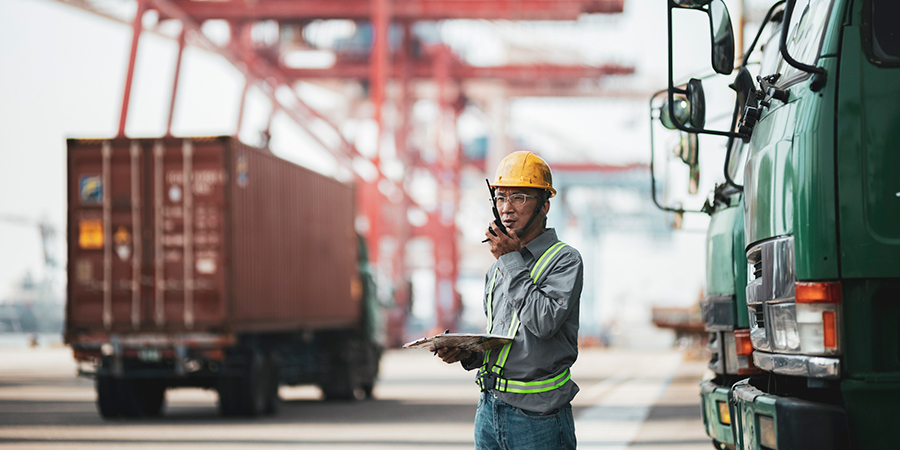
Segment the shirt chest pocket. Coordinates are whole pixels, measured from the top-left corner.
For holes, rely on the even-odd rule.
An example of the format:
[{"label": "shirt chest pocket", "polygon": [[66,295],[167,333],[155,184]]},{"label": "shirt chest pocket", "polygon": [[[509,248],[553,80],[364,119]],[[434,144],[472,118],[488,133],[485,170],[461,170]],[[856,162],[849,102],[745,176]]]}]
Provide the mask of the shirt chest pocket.
[{"label": "shirt chest pocket", "polygon": [[510,298],[506,292],[498,293],[496,305],[497,311],[494,332],[497,334],[507,335],[515,319],[515,312],[510,302]]}]

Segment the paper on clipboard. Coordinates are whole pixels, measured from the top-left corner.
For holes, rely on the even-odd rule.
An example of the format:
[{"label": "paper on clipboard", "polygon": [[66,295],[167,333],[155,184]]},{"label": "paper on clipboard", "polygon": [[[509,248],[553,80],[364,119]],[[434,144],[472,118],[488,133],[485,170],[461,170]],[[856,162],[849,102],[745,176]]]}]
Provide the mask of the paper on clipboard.
[{"label": "paper on clipboard", "polygon": [[477,352],[483,352],[490,349],[500,347],[512,341],[512,338],[500,335],[486,334],[446,333],[430,337],[426,337],[404,344],[402,348],[425,348],[458,347],[463,350],[467,350]]}]

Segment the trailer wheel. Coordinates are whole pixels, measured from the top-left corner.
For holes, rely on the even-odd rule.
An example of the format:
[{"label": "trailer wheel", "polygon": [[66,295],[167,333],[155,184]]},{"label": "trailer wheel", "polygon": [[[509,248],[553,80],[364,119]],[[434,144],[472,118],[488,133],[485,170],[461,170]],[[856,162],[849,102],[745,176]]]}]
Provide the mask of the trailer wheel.
[{"label": "trailer wheel", "polygon": [[365,362],[359,363],[364,354],[353,339],[346,339],[338,345],[331,357],[331,365],[326,377],[319,385],[326,401],[333,401],[363,400],[367,397],[366,388]]},{"label": "trailer wheel", "polygon": [[162,415],[163,407],[165,400],[166,384],[159,380],[136,380],[134,383],[134,391],[138,404],[139,415],[142,416],[156,417]]},{"label": "trailer wheel", "polygon": [[119,415],[125,417],[138,417],[159,416],[162,411],[162,406],[164,402],[166,386],[161,381],[145,379],[118,379],[116,382],[116,392],[118,396],[118,405]]},{"label": "trailer wheel", "polygon": [[97,402],[100,414],[103,418],[136,417],[157,416],[161,415],[165,397],[166,384],[160,380],[124,379],[119,379],[108,376],[99,376],[96,380]]},{"label": "trailer wheel", "polygon": [[380,367],[381,349],[373,345],[368,345],[367,357],[366,360],[365,381],[363,384],[363,388],[366,398],[369,399],[373,398],[374,387],[377,380]]},{"label": "trailer wheel", "polygon": [[257,416],[266,412],[269,401],[271,378],[269,374],[270,370],[263,357],[259,352],[253,352],[249,358],[249,364],[245,374],[240,376],[225,376],[220,379],[217,388],[219,395],[220,410],[223,415],[230,416]]},{"label": "trailer wheel", "polygon": [[98,410],[102,418],[107,419],[117,418],[119,414],[118,399],[116,382],[117,380],[109,376],[98,376],[95,381],[95,386],[97,394],[97,404]]},{"label": "trailer wheel", "polygon": [[273,352],[267,355],[266,362],[268,379],[268,383],[266,387],[266,397],[265,414],[273,414],[277,412],[280,406],[279,390],[280,380],[280,367],[277,354]]},{"label": "trailer wheel", "polygon": [[343,363],[335,367],[333,371],[329,374],[329,379],[319,386],[323,393],[326,400],[334,401],[363,400],[366,396],[364,386],[357,380],[356,372],[351,364],[347,363]]}]

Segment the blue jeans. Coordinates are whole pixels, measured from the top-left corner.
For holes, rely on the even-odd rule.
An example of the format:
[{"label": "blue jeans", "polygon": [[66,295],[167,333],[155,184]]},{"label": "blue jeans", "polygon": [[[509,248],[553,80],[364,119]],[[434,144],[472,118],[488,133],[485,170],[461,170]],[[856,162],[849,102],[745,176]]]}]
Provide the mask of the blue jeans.
[{"label": "blue jeans", "polygon": [[566,405],[554,414],[542,415],[516,408],[502,401],[489,392],[482,392],[475,418],[475,446],[477,450],[543,450],[576,449],[576,438],[571,404]]}]

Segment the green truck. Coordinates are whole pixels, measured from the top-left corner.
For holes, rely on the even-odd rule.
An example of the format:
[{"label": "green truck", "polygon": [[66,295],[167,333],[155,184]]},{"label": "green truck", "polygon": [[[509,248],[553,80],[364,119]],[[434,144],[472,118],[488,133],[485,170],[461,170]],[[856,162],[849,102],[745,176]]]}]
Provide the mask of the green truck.
[{"label": "green truck", "polygon": [[[713,190],[701,210],[711,216],[707,236],[706,294],[701,304],[709,339],[711,379],[701,383],[703,422],[715,447],[750,450],[777,449],[900,449],[900,440],[891,434],[900,424],[900,234],[900,30],[900,3],[893,0],[791,0],[774,2],[736,70],[731,20],[723,0],[669,0],[669,83],[665,101],[657,112],[663,122],[695,143],[697,134],[721,135],[726,148],[724,182]],[[733,77],[734,103],[731,127],[706,128],[706,103],[701,79],[675,86],[672,72],[673,26],[695,10],[708,15],[710,20],[712,65],[716,73]],[[696,168],[696,143],[682,154],[684,161]],[[686,209],[657,203],[664,208],[682,215]],[[677,43],[702,50],[706,44]]]}]

